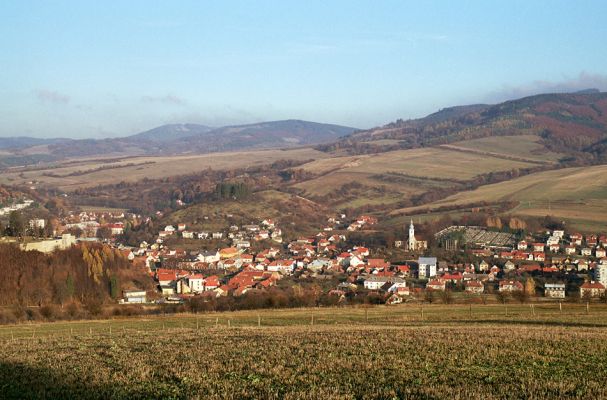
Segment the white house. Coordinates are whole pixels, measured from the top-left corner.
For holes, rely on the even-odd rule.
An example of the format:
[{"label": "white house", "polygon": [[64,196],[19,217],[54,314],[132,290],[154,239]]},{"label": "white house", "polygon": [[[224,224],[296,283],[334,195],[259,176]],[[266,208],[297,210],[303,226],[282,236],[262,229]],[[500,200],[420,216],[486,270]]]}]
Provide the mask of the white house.
[{"label": "white house", "polygon": [[607,286],[607,264],[602,263],[596,265],[594,271],[595,280],[601,284],[605,286]]},{"label": "white house", "polygon": [[124,297],[121,303],[128,303],[132,304],[141,303],[146,303],[147,301],[146,291],[140,290],[127,290],[123,291],[123,297]]},{"label": "white house", "polygon": [[421,279],[425,279],[433,277],[437,275],[437,257],[418,257],[418,277]]},{"label": "white house", "polygon": [[192,293],[201,293],[205,290],[205,286],[204,284],[205,282],[203,276],[200,274],[196,274],[194,275],[190,275],[188,278],[188,285]]},{"label": "white house", "polygon": [[219,261],[220,259],[220,255],[219,251],[215,250],[216,251],[209,251],[201,252],[197,257],[198,260],[202,262],[209,263],[214,263]]},{"label": "white house", "polygon": [[545,297],[556,298],[565,298],[565,284],[561,283],[546,283],[545,286]]}]

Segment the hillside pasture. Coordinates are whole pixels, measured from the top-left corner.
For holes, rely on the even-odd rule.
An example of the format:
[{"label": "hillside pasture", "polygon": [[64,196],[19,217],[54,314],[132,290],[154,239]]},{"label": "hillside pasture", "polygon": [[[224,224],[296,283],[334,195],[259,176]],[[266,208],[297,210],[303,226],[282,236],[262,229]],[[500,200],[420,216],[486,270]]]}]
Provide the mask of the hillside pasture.
[{"label": "hillside pasture", "polygon": [[507,181],[483,186],[471,191],[460,192],[444,199],[427,205],[396,210],[392,214],[406,213],[413,216],[419,210],[432,210],[441,207],[454,207],[483,202],[494,202],[517,201],[521,204],[511,212],[516,215],[539,216],[551,215],[568,221],[578,228],[603,227],[607,224],[607,164],[597,166],[569,168],[536,173]]},{"label": "hillside pasture", "polygon": [[405,198],[417,195],[438,187],[459,187],[461,183],[483,173],[501,171],[532,166],[530,163],[478,154],[439,148],[421,148],[423,149],[403,150],[375,154],[319,159],[303,165],[303,169],[321,175],[312,179],[295,184],[295,187],[303,190],[304,195],[323,196],[334,192],[346,184],[353,183],[362,185],[365,189],[360,189],[338,201],[338,208],[361,206],[367,204],[393,204]]},{"label": "hillside pasture", "polygon": [[540,142],[541,138],[536,135],[517,135],[515,136],[494,136],[457,142],[443,147],[448,148],[455,148],[500,156],[511,157],[525,159],[536,162],[557,162],[563,155],[549,150]]}]

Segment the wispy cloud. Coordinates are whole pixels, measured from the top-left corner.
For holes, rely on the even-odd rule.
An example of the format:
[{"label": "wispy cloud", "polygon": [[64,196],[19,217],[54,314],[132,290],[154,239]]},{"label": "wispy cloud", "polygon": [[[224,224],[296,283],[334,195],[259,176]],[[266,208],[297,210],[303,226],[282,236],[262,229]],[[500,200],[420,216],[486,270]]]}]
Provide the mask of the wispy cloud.
[{"label": "wispy cloud", "polygon": [[506,85],[496,91],[489,93],[486,97],[486,101],[491,102],[497,102],[529,96],[542,93],[561,93],[572,92],[591,88],[598,89],[602,91],[607,90],[607,75],[599,74],[593,74],[585,72],[581,72],[577,77],[571,78],[566,78],[561,81],[557,81],[537,80],[524,85],[514,86]]},{"label": "wispy cloud", "polygon": [[70,101],[70,97],[67,95],[56,91],[44,89],[40,89],[35,91],[35,95],[40,101],[45,102],[56,104],[65,104]]},{"label": "wispy cloud", "polygon": [[187,104],[186,100],[177,96],[171,94],[163,96],[143,96],[141,100],[147,103],[157,103],[177,105],[185,105]]}]

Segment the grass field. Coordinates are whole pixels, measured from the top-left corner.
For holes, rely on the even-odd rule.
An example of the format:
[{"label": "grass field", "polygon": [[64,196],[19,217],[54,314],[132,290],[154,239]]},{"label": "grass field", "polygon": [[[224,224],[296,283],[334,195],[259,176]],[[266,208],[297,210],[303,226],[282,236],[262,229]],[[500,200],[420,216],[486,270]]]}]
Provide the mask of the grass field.
[{"label": "grass field", "polygon": [[[500,171],[531,166],[529,163],[441,148],[425,148],[421,149],[394,151],[370,155],[350,156],[321,159],[305,164],[302,168],[322,176],[294,185],[299,189],[303,189],[306,195],[322,196],[332,192],[347,183],[356,182],[365,186],[367,190],[358,190],[353,199],[344,198],[339,207],[357,207],[367,204],[391,204],[410,196],[417,195],[438,186],[452,186],[458,183],[444,181],[445,179],[468,180],[482,173]],[[393,175],[398,179],[394,181],[388,181],[377,178],[378,174]]]},{"label": "grass field", "polygon": [[592,399],[606,398],[607,350],[607,306],[592,303],[588,315],[584,305],[566,303],[561,314],[557,304],[536,305],[533,310],[527,305],[431,305],[408,305],[361,308],[246,311],[226,313],[7,326],[0,327],[0,390],[3,398],[184,398],[322,398],[326,399],[373,398],[469,398],[474,399],[559,398],[570,397]]},{"label": "grass field", "polygon": [[[217,170],[241,168],[252,166],[269,164],[278,160],[296,160],[301,161],[326,157],[326,154],[309,148],[298,148],[300,149],[247,151],[237,152],[215,153],[199,155],[155,157],[136,157],[124,158],[107,162],[98,159],[92,160],[85,160],[72,164],[45,169],[4,172],[0,175],[0,183],[9,184],[22,183],[30,181],[39,181],[42,185],[57,187],[62,190],[68,191],[83,187],[140,180],[146,177],[151,179],[195,173],[210,168]],[[44,174],[52,174],[60,177],[48,176]],[[73,176],[67,176],[74,173],[78,174]]]},{"label": "grass field", "polygon": [[516,136],[495,136],[452,143],[453,147],[482,152],[493,153],[510,157],[524,158],[535,161],[542,162],[554,162],[561,158],[562,154],[552,152],[539,142],[541,138],[535,135],[518,135]]},{"label": "grass field", "polygon": [[540,216],[550,215],[563,219],[579,229],[593,229],[597,227],[605,228],[607,221],[607,164],[598,166],[571,168],[548,171],[537,173],[496,184],[486,185],[472,191],[461,192],[442,200],[423,206],[397,210],[394,214],[405,212],[413,215],[417,209],[433,209],[443,206],[462,206],[483,201],[490,202],[497,202],[514,200],[522,203],[512,212],[517,215]]},{"label": "grass field", "polygon": [[445,179],[449,178],[462,180],[470,179],[482,173],[508,170],[514,168],[521,168],[530,166],[531,164],[488,156],[461,152],[435,147],[408,150],[401,150],[369,155],[341,157],[323,160],[319,160],[306,164],[301,168],[318,173],[324,173],[337,168],[341,171],[347,171],[353,173],[375,174],[392,171],[418,177],[423,177]]}]

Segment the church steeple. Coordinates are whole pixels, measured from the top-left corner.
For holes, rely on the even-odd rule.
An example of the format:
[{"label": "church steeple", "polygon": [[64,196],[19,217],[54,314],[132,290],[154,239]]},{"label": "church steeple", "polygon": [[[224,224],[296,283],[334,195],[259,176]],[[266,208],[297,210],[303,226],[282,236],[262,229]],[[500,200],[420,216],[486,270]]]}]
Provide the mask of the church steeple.
[{"label": "church steeple", "polygon": [[417,246],[416,245],[415,232],[413,222],[411,218],[409,229],[408,246],[409,250],[415,250]]}]

